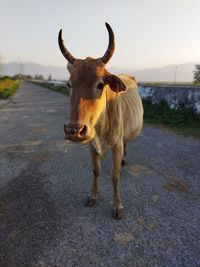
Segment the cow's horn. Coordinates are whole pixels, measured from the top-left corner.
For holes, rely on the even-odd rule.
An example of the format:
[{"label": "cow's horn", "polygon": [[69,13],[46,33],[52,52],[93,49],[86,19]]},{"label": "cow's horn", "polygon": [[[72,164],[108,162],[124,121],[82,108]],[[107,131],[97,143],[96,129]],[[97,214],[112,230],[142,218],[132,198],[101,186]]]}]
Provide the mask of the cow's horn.
[{"label": "cow's horn", "polygon": [[69,63],[73,64],[75,60],[75,59],[68,50],[65,46],[64,43],[62,36],[62,28],[59,32],[58,39],[59,46],[61,51],[63,55],[68,61]]},{"label": "cow's horn", "polygon": [[104,64],[105,62],[105,64],[109,61],[113,54],[115,49],[115,45],[114,34],[112,29],[108,23],[105,23],[106,27],[108,31],[109,37],[109,42],[108,47],[103,57],[101,58]]}]

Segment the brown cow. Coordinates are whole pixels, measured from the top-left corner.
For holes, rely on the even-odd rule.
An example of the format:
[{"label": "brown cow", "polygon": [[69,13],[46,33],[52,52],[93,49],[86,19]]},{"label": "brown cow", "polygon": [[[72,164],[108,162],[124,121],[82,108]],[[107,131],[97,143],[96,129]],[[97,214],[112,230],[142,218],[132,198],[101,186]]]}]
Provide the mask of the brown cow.
[{"label": "brown cow", "polygon": [[106,63],[110,60],[114,52],[115,45],[114,38],[114,34],[110,26],[106,22],[106,26],[109,36],[109,45],[103,57],[96,59],[89,57],[83,60],[74,58],[65,46],[62,37],[62,29],[59,33],[58,40],[60,49],[63,55],[69,61],[68,68],[70,75],[69,83],[71,88],[70,99],[70,111],[68,124],[64,126],[65,135],[66,139],[83,143],[90,141],[90,145],[93,167],[94,180],[88,201],[86,206],[93,206],[96,202],[97,196],[99,189],[99,178],[101,169],[100,162],[108,150],[112,148],[113,164],[112,173],[111,175],[114,188],[114,218],[121,219],[124,213],[120,195],[119,184],[121,165],[125,163],[125,148],[126,142],[133,140],[141,131],[143,122],[143,109],[141,100],[138,92],[136,80],[132,77],[125,75],[116,76],[109,73],[105,68]]}]

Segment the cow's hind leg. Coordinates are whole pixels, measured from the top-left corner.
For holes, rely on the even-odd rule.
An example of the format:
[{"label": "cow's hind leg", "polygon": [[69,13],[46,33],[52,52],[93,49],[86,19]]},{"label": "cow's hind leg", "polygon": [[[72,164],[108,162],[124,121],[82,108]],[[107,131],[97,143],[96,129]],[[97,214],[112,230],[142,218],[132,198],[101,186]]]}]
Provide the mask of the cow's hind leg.
[{"label": "cow's hind leg", "polygon": [[92,186],[91,193],[88,198],[86,205],[86,206],[90,207],[96,204],[97,197],[99,190],[99,178],[101,170],[101,165],[100,167],[101,159],[101,158],[99,154],[97,154],[95,150],[91,147],[91,152],[93,167],[93,176],[94,174],[93,182]]},{"label": "cow's hind leg", "polygon": [[126,165],[127,161],[126,160],[126,142],[124,142],[124,150],[122,159],[121,164],[121,165],[125,166],[123,165]]},{"label": "cow's hind leg", "polygon": [[121,168],[121,163],[123,155],[123,143],[122,143],[115,145],[112,151],[113,159],[113,163],[112,176],[111,174],[113,184],[114,192],[114,203],[115,207],[114,212],[113,214],[115,219],[122,219],[122,218],[124,215],[124,211],[121,200],[119,185]]}]

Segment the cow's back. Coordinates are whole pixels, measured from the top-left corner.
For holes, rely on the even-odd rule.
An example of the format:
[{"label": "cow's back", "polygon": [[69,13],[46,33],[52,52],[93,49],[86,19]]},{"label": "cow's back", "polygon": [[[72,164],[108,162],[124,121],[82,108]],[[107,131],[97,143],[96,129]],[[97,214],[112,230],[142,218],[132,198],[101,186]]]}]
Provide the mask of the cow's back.
[{"label": "cow's back", "polygon": [[140,132],[142,128],[143,122],[143,108],[141,99],[138,92],[137,84],[136,80],[132,77],[127,75],[119,75],[120,79],[123,81],[127,88],[126,92],[120,94],[121,100],[122,109],[123,125],[123,129],[124,141],[129,141],[135,138]]}]

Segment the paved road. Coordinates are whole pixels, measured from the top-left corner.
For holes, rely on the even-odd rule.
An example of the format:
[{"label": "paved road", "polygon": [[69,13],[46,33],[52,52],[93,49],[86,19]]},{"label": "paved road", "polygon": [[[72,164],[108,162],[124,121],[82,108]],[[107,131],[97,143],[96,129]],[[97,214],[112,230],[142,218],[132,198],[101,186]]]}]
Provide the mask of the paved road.
[{"label": "paved road", "polygon": [[63,140],[63,126],[66,115],[67,101],[66,97],[28,83],[23,82],[12,102],[0,109],[0,258],[0,267],[19,267],[23,266],[40,267],[102,266],[109,267],[158,266],[183,267],[200,266],[200,141],[187,138],[163,130],[150,127],[144,127],[142,134],[136,141],[128,147],[128,166],[123,168],[122,173],[121,186],[122,196],[126,212],[126,218],[121,221],[112,220],[112,184],[110,180],[111,157],[109,153],[103,163],[103,171],[101,181],[101,189],[99,201],[96,207],[89,208],[83,207],[90,187],[92,174],[88,146],[78,145]]}]

